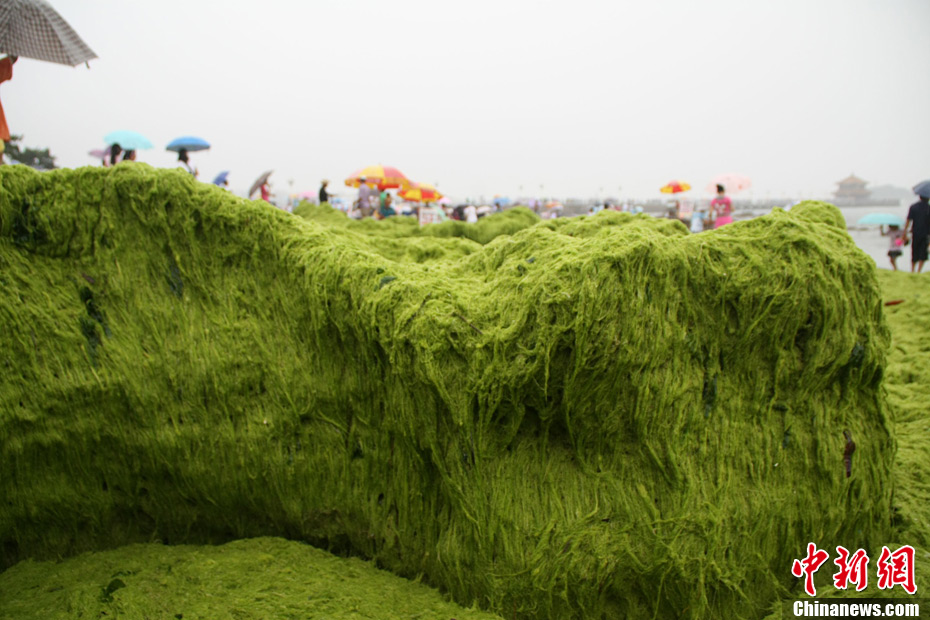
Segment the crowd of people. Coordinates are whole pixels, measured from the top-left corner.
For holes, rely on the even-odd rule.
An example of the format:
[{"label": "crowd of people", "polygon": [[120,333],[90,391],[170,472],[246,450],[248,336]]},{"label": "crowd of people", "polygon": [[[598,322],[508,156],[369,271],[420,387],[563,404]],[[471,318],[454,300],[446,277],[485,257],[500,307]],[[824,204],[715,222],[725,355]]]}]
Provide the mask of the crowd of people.
[{"label": "crowd of people", "polygon": [[[472,204],[463,204],[455,206],[447,204],[433,206],[430,202],[400,210],[394,204],[393,195],[386,190],[378,190],[367,184],[365,179],[361,178],[357,196],[350,206],[345,208],[349,216],[358,219],[370,217],[380,219],[397,215],[420,215],[425,211],[438,215],[440,219],[451,219],[473,223],[485,215],[502,211],[501,203],[478,207]],[[669,211],[669,217],[681,219],[690,226],[691,233],[701,233],[706,227],[717,228],[733,222],[733,204],[724,186],[717,184],[717,194],[707,207],[698,205],[687,219],[679,216],[678,203]],[[559,217],[563,211],[560,204],[553,208],[543,208],[542,204],[538,202],[531,208],[545,219]],[[624,206],[609,204],[589,208],[588,214],[592,215],[602,210],[628,211],[634,213],[643,213],[642,207],[627,208]],[[328,190],[329,180],[323,180],[319,190],[318,199],[320,204],[331,203],[334,197]]]},{"label": "crowd of people", "polygon": [[[386,189],[379,189],[368,184],[365,177],[361,176],[357,195],[352,204],[345,207],[347,214],[354,219],[372,218],[383,219],[399,215],[417,216],[421,223],[431,223],[448,219],[474,223],[481,217],[487,214],[500,212],[502,209],[500,204],[489,205],[482,209],[472,204],[453,205],[444,201],[440,202],[424,201],[397,205],[393,194]],[[329,181],[324,179],[319,190],[318,199],[320,204],[332,204],[334,195],[328,191]]]}]

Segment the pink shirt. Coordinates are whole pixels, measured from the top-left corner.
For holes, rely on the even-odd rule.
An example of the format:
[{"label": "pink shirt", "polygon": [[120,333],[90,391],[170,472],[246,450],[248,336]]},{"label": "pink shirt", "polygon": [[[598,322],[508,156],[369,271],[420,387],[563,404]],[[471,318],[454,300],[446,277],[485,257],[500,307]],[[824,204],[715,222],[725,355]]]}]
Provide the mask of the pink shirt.
[{"label": "pink shirt", "polygon": [[732,200],[727,196],[719,197],[714,198],[710,204],[711,207],[718,216],[729,216],[732,210]]}]

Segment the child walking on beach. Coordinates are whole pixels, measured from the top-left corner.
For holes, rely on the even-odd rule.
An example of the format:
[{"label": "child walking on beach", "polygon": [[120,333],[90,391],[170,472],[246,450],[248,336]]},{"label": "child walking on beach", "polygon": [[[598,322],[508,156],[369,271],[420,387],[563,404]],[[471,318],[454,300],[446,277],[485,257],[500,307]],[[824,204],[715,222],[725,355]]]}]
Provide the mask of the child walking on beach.
[{"label": "child walking on beach", "polygon": [[881,228],[881,235],[889,237],[889,247],[888,254],[893,270],[897,271],[896,260],[903,253],[904,235],[904,231],[900,230],[900,227],[896,225],[889,225],[889,230],[886,232],[883,225]]}]

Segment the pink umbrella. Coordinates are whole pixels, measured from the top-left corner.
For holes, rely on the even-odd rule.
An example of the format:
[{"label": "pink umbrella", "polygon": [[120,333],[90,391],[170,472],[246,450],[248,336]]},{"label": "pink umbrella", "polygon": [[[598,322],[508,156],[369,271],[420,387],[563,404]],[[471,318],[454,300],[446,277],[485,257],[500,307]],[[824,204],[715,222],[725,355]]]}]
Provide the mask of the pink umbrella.
[{"label": "pink umbrella", "polygon": [[714,194],[717,192],[716,185],[723,185],[727,194],[734,194],[745,190],[751,188],[751,181],[747,176],[731,173],[728,173],[715,176],[705,188],[708,193]]},{"label": "pink umbrella", "polygon": [[96,149],[88,152],[89,155],[97,159],[103,159],[107,157],[108,153],[108,149]]},{"label": "pink umbrella", "polygon": [[448,197],[444,196],[438,200],[437,203],[441,205],[447,205],[452,204],[452,200]]}]

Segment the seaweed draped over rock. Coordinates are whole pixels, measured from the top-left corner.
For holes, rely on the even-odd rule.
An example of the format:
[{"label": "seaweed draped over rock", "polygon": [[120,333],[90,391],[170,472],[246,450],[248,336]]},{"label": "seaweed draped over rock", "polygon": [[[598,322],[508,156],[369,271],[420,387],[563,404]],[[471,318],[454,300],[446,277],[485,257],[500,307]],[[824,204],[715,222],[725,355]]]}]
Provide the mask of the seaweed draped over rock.
[{"label": "seaweed draped over rock", "polygon": [[[383,249],[385,235],[303,219],[196,182],[184,173],[128,164],[39,174],[21,166],[0,168],[0,360],[4,374],[0,395],[0,533],[3,565],[157,538],[167,542],[216,542],[256,535],[280,535],[367,557],[403,576],[422,575],[458,600],[520,618],[755,617],[800,586],[789,569],[809,541],[869,549],[889,535],[893,446],[880,385],[888,339],[872,262],[852,244],[832,206],[812,202],[709,233],[689,235],[680,223],[615,213],[539,223],[459,253],[417,257]],[[842,464],[846,428],[858,445],[849,479]]]}]

